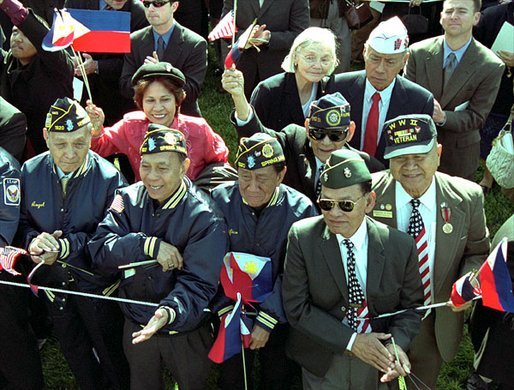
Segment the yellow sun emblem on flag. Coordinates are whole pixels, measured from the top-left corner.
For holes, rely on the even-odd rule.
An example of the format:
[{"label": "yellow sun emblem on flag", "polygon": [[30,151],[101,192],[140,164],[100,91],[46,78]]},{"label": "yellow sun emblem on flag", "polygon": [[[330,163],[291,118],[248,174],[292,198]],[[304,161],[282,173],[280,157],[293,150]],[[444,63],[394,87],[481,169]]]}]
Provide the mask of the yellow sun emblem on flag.
[{"label": "yellow sun emblem on flag", "polygon": [[256,262],[249,261],[251,262],[247,262],[244,266],[244,271],[248,274],[253,278],[257,273],[258,271],[258,267]]}]

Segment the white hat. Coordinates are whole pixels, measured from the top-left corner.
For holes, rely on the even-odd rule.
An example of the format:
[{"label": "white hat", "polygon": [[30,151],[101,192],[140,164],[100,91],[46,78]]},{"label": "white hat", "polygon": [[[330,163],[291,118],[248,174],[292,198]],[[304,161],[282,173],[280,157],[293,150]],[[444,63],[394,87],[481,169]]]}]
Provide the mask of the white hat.
[{"label": "white hat", "polygon": [[369,46],[379,53],[384,54],[393,54],[405,52],[407,50],[409,38],[408,37],[408,33],[406,28],[398,16],[392,18],[380,23],[371,33],[367,42]]}]

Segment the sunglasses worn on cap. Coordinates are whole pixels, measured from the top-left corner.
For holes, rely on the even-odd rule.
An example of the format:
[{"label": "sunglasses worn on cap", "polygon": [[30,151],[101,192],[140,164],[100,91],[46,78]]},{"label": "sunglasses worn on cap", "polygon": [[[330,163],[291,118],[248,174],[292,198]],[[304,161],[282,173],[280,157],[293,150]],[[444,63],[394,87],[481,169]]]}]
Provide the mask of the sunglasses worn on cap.
[{"label": "sunglasses worn on cap", "polygon": [[347,136],[348,132],[348,127],[341,129],[325,129],[321,128],[309,127],[308,133],[309,137],[315,140],[320,141],[324,139],[326,135],[329,137],[330,141],[335,142],[339,142],[345,140]]},{"label": "sunglasses worn on cap", "polygon": [[159,8],[170,2],[171,0],[164,1],[162,0],[153,1],[143,0],[142,2],[145,8],[149,8],[152,4],[155,8]]},{"label": "sunglasses worn on cap", "polygon": [[360,199],[364,197],[365,196],[360,196],[356,201],[348,200],[340,200],[322,199],[318,199],[318,203],[321,209],[325,211],[329,211],[333,209],[337,205],[341,210],[345,212],[352,212],[356,204]]}]

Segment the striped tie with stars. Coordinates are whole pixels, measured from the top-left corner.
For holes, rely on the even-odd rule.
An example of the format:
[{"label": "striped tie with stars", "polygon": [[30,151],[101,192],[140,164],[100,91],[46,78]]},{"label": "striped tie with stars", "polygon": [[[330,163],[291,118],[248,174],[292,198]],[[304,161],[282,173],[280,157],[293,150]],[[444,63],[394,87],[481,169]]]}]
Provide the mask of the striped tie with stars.
[{"label": "striped tie with stars", "polygon": [[322,187],[321,180],[321,175],[323,171],[325,168],[325,164],[321,164],[319,168],[318,169],[318,179],[316,185],[315,192],[316,190],[316,196],[319,197],[321,192],[321,185]]}]

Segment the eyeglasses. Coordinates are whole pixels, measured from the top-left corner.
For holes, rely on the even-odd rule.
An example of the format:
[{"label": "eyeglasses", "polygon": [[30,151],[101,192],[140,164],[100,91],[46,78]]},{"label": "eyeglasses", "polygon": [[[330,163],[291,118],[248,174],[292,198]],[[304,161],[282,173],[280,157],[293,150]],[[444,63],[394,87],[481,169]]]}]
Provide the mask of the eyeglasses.
[{"label": "eyeglasses", "polygon": [[330,141],[335,142],[339,142],[347,139],[348,127],[341,129],[324,129],[320,128],[310,127],[308,133],[309,137],[315,140],[320,141],[324,139],[327,135],[329,137]]},{"label": "eyeglasses", "polygon": [[159,8],[170,2],[172,0],[169,0],[165,1],[161,0],[154,1],[142,0],[142,2],[145,8],[149,8],[152,4],[155,8]]},{"label": "eyeglasses", "polygon": [[329,211],[333,209],[334,207],[338,206],[341,210],[345,212],[352,212],[357,202],[365,196],[360,196],[356,201],[348,200],[340,200],[322,199],[318,199],[318,203],[321,209],[325,211]]},{"label": "eyeglasses", "polygon": [[299,57],[303,59],[307,65],[311,66],[317,64],[321,64],[321,66],[326,67],[330,66],[334,62],[333,58],[329,57],[321,57],[321,58],[314,55],[306,54],[308,55],[299,54]]}]

